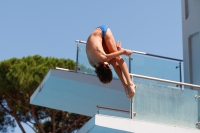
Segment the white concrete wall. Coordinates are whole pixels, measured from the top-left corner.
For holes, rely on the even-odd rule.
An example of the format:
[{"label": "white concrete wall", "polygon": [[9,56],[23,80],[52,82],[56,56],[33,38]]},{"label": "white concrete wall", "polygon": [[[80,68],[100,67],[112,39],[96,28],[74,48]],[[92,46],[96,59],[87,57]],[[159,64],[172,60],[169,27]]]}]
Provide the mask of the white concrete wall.
[{"label": "white concrete wall", "polygon": [[146,121],[133,120],[125,118],[110,116],[103,115],[99,114],[97,114],[91,118],[78,132],[79,133],[199,133],[200,131],[199,129],[196,129],[180,127],[171,125],[166,125],[157,123],[145,122]]},{"label": "white concrete wall", "polygon": [[182,20],[183,40],[183,51],[184,69],[184,82],[200,85],[200,0],[182,0]]}]

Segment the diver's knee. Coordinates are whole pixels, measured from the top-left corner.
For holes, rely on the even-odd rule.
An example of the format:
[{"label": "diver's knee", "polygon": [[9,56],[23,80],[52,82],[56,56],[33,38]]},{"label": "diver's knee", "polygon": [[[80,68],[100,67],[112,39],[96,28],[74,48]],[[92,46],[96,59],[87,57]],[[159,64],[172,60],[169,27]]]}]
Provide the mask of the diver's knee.
[{"label": "diver's knee", "polygon": [[121,56],[119,56],[114,59],[117,61],[119,61],[123,59]]},{"label": "diver's knee", "polygon": [[114,58],[108,62],[113,66],[114,66],[118,65],[116,59],[117,58]]}]

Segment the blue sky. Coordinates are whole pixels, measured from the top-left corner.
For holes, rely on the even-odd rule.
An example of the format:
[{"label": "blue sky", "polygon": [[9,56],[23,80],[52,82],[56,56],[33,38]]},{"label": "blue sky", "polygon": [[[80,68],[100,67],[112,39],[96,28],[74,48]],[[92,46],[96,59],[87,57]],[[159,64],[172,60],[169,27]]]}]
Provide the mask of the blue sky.
[{"label": "blue sky", "polygon": [[41,1],[37,0],[33,1],[28,1],[22,0],[14,1],[0,0],[0,61],[15,57],[20,58],[24,56],[39,54],[45,57],[50,56],[60,58],[69,58],[75,61],[76,57],[76,46],[75,39],[86,40],[90,33],[98,26],[102,24],[108,25],[111,29],[116,40],[120,40],[122,43],[122,47],[129,49],[175,58],[181,59],[183,58],[182,47],[182,30],[181,7],[181,0],[127,0],[126,2],[121,0],[100,0],[102,1],[88,0],[81,1],[75,0],[65,0],[53,1],[55,0]]},{"label": "blue sky", "polygon": [[4,1],[0,1],[0,60],[8,59],[12,57],[16,57],[20,58],[25,56],[38,54],[44,56],[51,56],[61,58],[69,58],[75,60],[76,56],[76,46],[75,39],[86,40],[89,34],[99,25],[104,24],[108,25],[111,29],[116,39],[121,41],[124,48],[133,49],[133,50],[142,51],[154,54],[182,59],[182,33],[181,10],[181,0],[130,0],[125,2],[121,0],[110,0],[96,1],[92,0],[82,1],[73,0],[69,1],[61,0],[59,2],[51,0],[45,1]]}]

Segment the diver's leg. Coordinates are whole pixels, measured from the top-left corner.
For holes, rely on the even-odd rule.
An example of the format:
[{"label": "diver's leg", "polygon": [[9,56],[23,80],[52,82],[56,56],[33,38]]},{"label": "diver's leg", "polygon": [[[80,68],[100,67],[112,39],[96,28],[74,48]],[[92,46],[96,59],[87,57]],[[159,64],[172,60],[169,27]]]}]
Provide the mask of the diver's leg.
[{"label": "diver's leg", "polygon": [[[133,97],[135,93],[135,86],[130,77],[127,65],[126,64],[121,56],[115,58],[117,63],[118,63],[118,64],[126,79],[128,86],[128,87],[130,90],[129,96]],[[115,40],[113,35],[110,29],[108,28],[106,33],[104,37],[104,40],[107,47],[110,53],[118,51],[117,48]]]},{"label": "diver's leg", "polygon": [[128,98],[131,98],[131,96],[129,96],[129,91],[126,78],[125,77],[120,67],[116,61],[115,57],[114,59],[113,59],[108,63],[112,63],[111,64],[113,67],[121,82],[124,88],[126,94]]},{"label": "diver's leg", "polygon": [[[127,82],[125,77],[124,74],[123,74],[121,69],[116,61],[116,60],[114,57],[113,59],[109,61],[109,62],[113,67],[121,82],[125,90],[125,92],[128,98],[132,98],[130,97],[128,91],[129,93],[128,89]],[[106,54],[109,54],[110,53],[104,41],[102,42],[102,46]]]}]

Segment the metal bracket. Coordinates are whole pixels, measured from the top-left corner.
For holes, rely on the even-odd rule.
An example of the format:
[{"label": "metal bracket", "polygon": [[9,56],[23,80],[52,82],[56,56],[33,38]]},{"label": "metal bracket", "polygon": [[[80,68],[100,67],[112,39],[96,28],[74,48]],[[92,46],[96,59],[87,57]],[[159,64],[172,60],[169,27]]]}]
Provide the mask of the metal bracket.
[{"label": "metal bracket", "polygon": [[138,114],[135,112],[133,112],[133,116],[136,116]]},{"label": "metal bracket", "polygon": [[80,52],[82,50],[79,46],[78,49]]},{"label": "metal bracket", "polygon": [[132,61],[133,59],[133,58],[129,56],[125,56],[127,57],[124,57],[124,59],[129,59],[129,57]]},{"label": "metal bracket", "polygon": [[200,96],[196,95],[195,96],[196,99],[200,98]]},{"label": "metal bracket", "polygon": [[129,56],[123,58],[126,60],[130,58],[132,61],[133,59],[133,58]]}]

